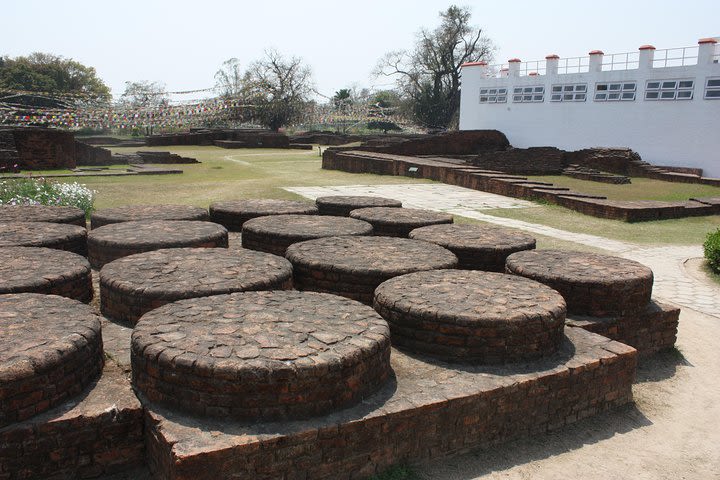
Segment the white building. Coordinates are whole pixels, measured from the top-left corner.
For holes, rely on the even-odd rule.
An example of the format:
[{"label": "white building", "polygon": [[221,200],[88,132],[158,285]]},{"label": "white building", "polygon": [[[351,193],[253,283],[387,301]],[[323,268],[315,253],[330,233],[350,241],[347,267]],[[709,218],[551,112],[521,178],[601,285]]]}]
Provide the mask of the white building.
[{"label": "white building", "polygon": [[702,167],[705,176],[720,177],[720,46],[717,38],[705,38],[698,41],[698,46],[657,51],[652,45],[643,45],[637,52],[607,55],[598,50],[590,52],[588,57],[564,59],[552,54],[543,61],[522,63],[519,59],[510,59],[507,65],[491,66],[481,62],[463,64],[460,118],[460,130],[496,129],[504,133],[514,147],[552,146],[567,150],[595,147],[629,147],[638,152],[644,160],[657,165]]}]

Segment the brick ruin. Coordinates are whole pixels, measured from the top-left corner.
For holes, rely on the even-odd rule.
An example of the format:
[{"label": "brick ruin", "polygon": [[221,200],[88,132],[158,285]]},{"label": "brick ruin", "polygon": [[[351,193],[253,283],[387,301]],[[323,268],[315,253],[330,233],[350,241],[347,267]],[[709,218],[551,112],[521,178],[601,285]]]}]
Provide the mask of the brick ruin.
[{"label": "brick ruin", "polygon": [[[592,216],[633,222],[718,214],[718,198],[697,198],[684,201],[617,201],[601,196],[572,191],[568,188],[529,179],[523,175],[561,175],[572,165],[570,173],[591,180],[622,184],[627,176],[636,176],[672,182],[692,183],[720,186],[720,180],[653,166],[645,162],[632,150],[599,148],[568,152],[552,147],[537,147],[522,149],[510,147],[502,133],[495,131],[462,131],[441,135],[428,139],[412,140],[384,145],[362,145],[358,147],[332,147],[323,151],[323,168],[341,170],[352,173],[368,173],[425,178],[459,186],[512,197],[546,201]],[[441,153],[451,142],[455,146],[449,151]]]},{"label": "brick ruin", "polygon": [[[95,287],[103,313],[122,318],[128,306],[137,307],[127,324],[99,316],[98,304],[38,294],[50,268],[59,271],[58,281],[77,265],[89,273],[88,261],[80,255],[46,248],[21,247],[28,255],[9,254],[9,263],[22,256],[37,272],[37,281],[29,279],[26,292],[0,295],[3,349],[0,369],[0,479],[90,478],[147,466],[155,479],[194,480],[225,478],[366,478],[398,462],[415,462],[489,446],[520,437],[552,431],[582,419],[632,402],[632,387],[638,358],[674,346],[679,310],[652,300],[652,272],[635,262],[608,256],[533,250],[534,240],[510,235],[504,230],[474,232],[476,255],[492,252],[494,264],[505,258],[509,274],[458,269],[458,256],[441,245],[472,255],[463,240],[468,233],[452,224],[426,225],[414,231],[421,240],[370,235],[322,238],[290,245],[286,258],[239,248],[237,235],[210,248],[179,248],[182,234],[197,239],[207,222],[192,220],[134,220],[134,215],[149,214],[147,206],[90,232],[110,260]],[[243,227],[249,207],[276,215],[298,206],[266,199],[263,203],[223,209],[224,220]],[[383,214],[402,224],[409,214],[396,205]],[[122,257],[127,247],[143,241],[150,252]],[[0,221],[20,224],[17,212],[0,207]],[[366,206],[368,200],[341,198],[337,204]],[[0,287],[23,279],[0,274]],[[47,256],[54,252],[73,257],[61,261]],[[150,212],[154,218],[163,218],[160,205]],[[363,303],[345,298],[364,292]],[[572,267],[557,255],[573,255]],[[546,268],[557,270],[558,276],[544,277]],[[167,216],[177,216],[177,208],[168,207]],[[89,289],[87,276],[77,283]],[[56,220],[68,222],[64,211]]]}]

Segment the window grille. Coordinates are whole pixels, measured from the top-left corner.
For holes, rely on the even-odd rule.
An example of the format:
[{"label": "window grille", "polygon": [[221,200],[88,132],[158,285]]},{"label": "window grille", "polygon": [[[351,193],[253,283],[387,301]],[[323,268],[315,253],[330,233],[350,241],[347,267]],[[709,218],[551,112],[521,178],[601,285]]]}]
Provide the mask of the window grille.
[{"label": "window grille", "polygon": [[558,84],[552,86],[551,99],[552,102],[582,102],[586,101],[587,91],[587,84]]},{"label": "window grille", "polygon": [[706,81],[704,97],[706,99],[720,99],[720,78],[711,78]]},{"label": "window grille", "polygon": [[480,92],[479,103],[506,103],[507,99],[507,88],[481,88]]},{"label": "window grille", "polygon": [[693,98],[694,80],[682,79],[684,80],[651,80],[646,82],[645,96],[645,100],[690,100]]},{"label": "window grille", "polygon": [[544,86],[528,86],[524,87],[513,87],[513,103],[539,103],[544,101]]},{"label": "window grille", "polygon": [[614,101],[634,101],[636,97],[636,82],[632,81],[633,82],[612,82],[596,83],[594,100],[599,102]]}]

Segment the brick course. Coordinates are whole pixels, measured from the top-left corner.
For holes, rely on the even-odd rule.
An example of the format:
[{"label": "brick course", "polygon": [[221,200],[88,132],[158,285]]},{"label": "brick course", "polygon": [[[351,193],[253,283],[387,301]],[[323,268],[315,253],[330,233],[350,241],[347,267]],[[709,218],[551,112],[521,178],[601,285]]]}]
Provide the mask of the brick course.
[{"label": "brick course", "polygon": [[632,402],[631,385],[635,374],[636,354],[632,348],[579,329],[569,329],[566,340],[556,356],[529,365],[473,368],[458,370],[393,351],[391,358],[396,380],[359,405],[315,420],[271,425],[217,421],[200,422],[154,407],[148,408],[146,417],[149,465],[156,478],[164,480],[201,480],[235,476],[260,480],[283,478],[348,479],[365,478],[401,461],[411,463],[493,445],[516,438],[557,429],[591,415]]}]

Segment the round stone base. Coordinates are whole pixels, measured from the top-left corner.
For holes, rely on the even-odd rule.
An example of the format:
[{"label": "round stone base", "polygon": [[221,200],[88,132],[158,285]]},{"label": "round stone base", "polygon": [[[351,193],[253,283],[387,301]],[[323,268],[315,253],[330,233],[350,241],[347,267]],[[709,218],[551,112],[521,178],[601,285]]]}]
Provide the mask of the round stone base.
[{"label": "round stone base", "polygon": [[288,247],[295,243],[313,239],[331,236],[347,236],[372,235],[373,229],[369,223],[360,220],[344,217],[309,215],[276,215],[252,219],[243,224],[242,235],[242,246],[246,248],[284,256]]},{"label": "round stone base", "polygon": [[566,305],[561,295],[547,286],[521,277],[491,272],[452,270],[436,270],[408,274],[391,279],[380,285],[375,292],[374,308],[389,322],[394,346],[447,361],[483,364],[495,364],[531,360],[550,355],[558,350],[563,338]]},{"label": "round stone base", "polygon": [[291,291],[247,292],[179,301],[156,309],[143,316],[133,331],[131,356],[133,384],[149,401],[199,414],[253,420],[299,419],[327,413],[355,403],[379,389],[390,376],[390,341],[387,323],[369,307],[332,295]]},{"label": "round stone base", "polygon": [[316,215],[318,211],[316,206],[305,202],[270,199],[249,199],[244,200],[216,202],[210,205],[209,209],[211,220],[226,227],[230,231],[235,231],[240,232],[245,222],[253,218],[272,215]]},{"label": "round stone base", "polygon": [[77,207],[65,206],[27,205],[20,205],[16,206],[8,205],[0,205],[0,223],[29,222],[39,222],[62,223],[71,224],[86,227],[86,221],[84,211]]},{"label": "round stone base", "polygon": [[90,265],[86,259],[74,253],[55,249],[35,247],[5,247],[0,249],[0,294],[15,293],[33,293],[62,296],[88,303],[93,298],[92,275]]},{"label": "round stone base", "polygon": [[13,222],[11,223],[0,223],[0,248],[12,246],[43,247],[68,251],[87,257],[87,231],[85,227],[69,224],[42,222]]},{"label": "round stone base", "polygon": [[436,269],[453,268],[457,265],[457,258],[449,251],[437,245],[415,240],[385,237],[330,237],[294,244],[288,248],[286,256],[293,265],[295,286],[300,290],[306,290],[331,293],[353,299],[372,305],[375,288],[383,282],[391,278],[412,272]]},{"label": "round stone base", "polygon": [[506,265],[507,272],[529,278],[549,286],[561,293],[567,303],[569,313],[601,317],[622,315],[639,311],[647,306],[651,299],[653,280],[653,273],[649,268],[637,262],[619,257],[590,253],[569,251],[537,250],[514,253],[508,257]]},{"label": "round stone base", "polygon": [[409,238],[421,240],[437,244],[451,251],[458,257],[459,263],[458,267],[463,269],[505,272],[505,261],[510,254],[520,251],[535,249],[536,242],[533,237],[517,231],[499,227],[468,224],[444,224],[424,227],[410,231]]},{"label": "round stone base", "polygon": [[363,208],[381,207],[396,208],[402,207],[402,202],[392,199],[382,197],[368,196],[329,196],[319,197],[315,200],[320,215],[343,216],[348,217],[351,211]]},{"label": "round stone base", "polygon": [[93,229],[88,236],[88,258],[93,268],[100,269],[107,263],[122,257],[144,252],[168,248],[197,247],[210,248],[215,247],[228,248],[228,234],[225,228],[215,223],[198,221],[140,221],[116,223]]},{"label": "round stone base", "polygon": [[387,236],[407,238],[410,232],[415,229],[429,225],[444,224],[449,224],[453,223],[453,219],[452,215],[427,210],[400,208],[377,207],[352,210],[350,217],[365,221],[371,224],[374,230],[374,234],[380,236]]},{"label": "round stone base", "polygon": [[292,265],[285,259],[274,255],[242,249],[230,251],[222,248],[178,248],[152,251],[118,259],[105,265],[100,272],[101,311],[105,316],[135,324],[141,316],[151,310],[176,300],[255,290],[282,290],[292,288]]},{"label": "round stone base", "polygon": [[73,300],[57,296],[22,293],[0,296],[0,378],[0,427],[24,420],[64,402],[79,394],[100,375],[103,365],[103,350],[100,321],[88,306]]},{"label": "round stone base", "polygon": [[92,229],[111,224],[131,221],[164,220],[205,221],[209,220],[208,211],[203,208],[186,205],[130,205],[126,206],[97,210],[91,214],[91,227]]}]

